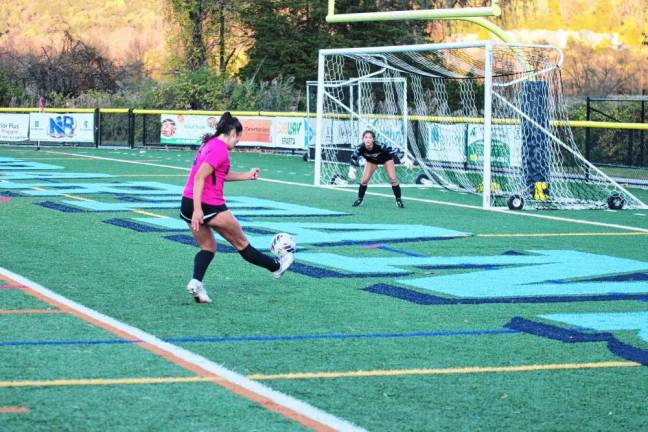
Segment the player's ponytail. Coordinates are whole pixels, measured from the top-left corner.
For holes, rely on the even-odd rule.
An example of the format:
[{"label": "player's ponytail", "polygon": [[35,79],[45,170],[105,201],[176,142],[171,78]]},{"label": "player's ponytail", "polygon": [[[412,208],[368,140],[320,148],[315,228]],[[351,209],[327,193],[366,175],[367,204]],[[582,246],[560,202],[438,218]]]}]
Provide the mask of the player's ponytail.
[{"label": "player's ponytail", "polygon": [[230,112],[225,112],[219,120],[214,133],[204,135],[202,141],[204,143],[215,137],[217,137],[222,134],[227,135],[233,130],[235,130],[237,134],[241,133],[243,129],[242,125],[238,119],[238,118],[232,116]]},{"label": "player's ponytail", "polygon": [[234,129],[238,135],[242,132],[243,128],[238,118],[232,116],[230,112],[225,112],[221,117],[216,128],[215,136],[218,136],[222,134],[229,134]]}]

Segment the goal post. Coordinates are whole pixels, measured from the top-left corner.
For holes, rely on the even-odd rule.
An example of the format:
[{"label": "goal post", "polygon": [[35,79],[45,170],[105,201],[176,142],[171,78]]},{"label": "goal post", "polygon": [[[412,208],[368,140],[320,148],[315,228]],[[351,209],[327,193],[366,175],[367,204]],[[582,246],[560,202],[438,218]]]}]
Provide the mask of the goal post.
[{"label": "goal post", "polygon": [[[461,192],[481,194],[483,207],[536,208],[605,208],[610,207],[645,208],[642,202],[595,167],[580,154],[567,123],[566,105],[563,99],[560,78],[561,50],[550,46],[476,42],[321,50],[319,55],[314,184],[345,186],[353,182],[347,178],[349,152],[361,142],[362,129],[374,130],[377,141],[400,149],[417,163],[411,171],[399,164],[397,168],[399,180],[404,185],[427,184]],[[376,183],[389,184],[382,171],[378,169]]]},{"label": "goal post", "polygon": [[328,0],[328,13],[326,19],[327,23],[341,23],[373,21],[412,20],[451,19],[469,18],[499,16],[501,14],[501,10],[498,4],[498,0],[491,0],[490,6],[480,7],[466,7],[456,8],[434,9],[405,10],[401,11],[350,13],[336,13],[335,8],[335,0]]}]

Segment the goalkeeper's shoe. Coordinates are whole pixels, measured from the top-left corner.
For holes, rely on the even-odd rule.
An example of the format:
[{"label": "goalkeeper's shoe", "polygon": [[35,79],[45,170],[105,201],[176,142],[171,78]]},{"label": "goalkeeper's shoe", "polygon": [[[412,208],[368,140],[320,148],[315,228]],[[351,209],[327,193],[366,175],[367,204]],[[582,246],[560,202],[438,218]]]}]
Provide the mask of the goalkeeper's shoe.
[{"label": "goalkeeper's shoe", "polygon": [[362,205],[363,201],[363,199],[361,198],[357,198],[359,199],[356,199],[352,205],[353,207],[357,207],[361,205]]},{"label": "goalkeeper's shoe", "polygon": [[294,253],[288,252],[279,258],[279,262],[280,266],[279,269],[272,273],[274,279],[278,279],[282,277],[282,276],[293,263],[294,261]]},{"label": "goalkeeper's shoe", "polygon": [[212,302],[207,293],[202,283],[196,279],[191,279],[187,286],[187,290],[197,303],[210,303]]},{"label": "goalkeeper's shoe", "polygon": [[396,199],[396,203],[397,207],[402,208],[404,208],[404,205],[401,199]]}]

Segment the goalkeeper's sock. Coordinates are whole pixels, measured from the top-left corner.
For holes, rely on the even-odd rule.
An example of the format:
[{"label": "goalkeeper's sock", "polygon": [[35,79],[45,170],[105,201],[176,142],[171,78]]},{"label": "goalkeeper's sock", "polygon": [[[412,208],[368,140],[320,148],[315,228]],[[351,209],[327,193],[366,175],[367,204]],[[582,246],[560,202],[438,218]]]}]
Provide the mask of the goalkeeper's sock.
[{"label": "goalkeeper's sock", "polygon": [[268,270],[273,272],[278,270],[281,267],[278,261],[262,253],[256,249],[249,243],[248,246],[242,250],[238,251],[241,256],[247,261],[255,265],[266,268]]},{"label": "goalkeeper's sock", "polygon": [[210,263],[214,257],[215,253],[207,250],[200,250],[195,256],[194,260],[194,264],[193,279],[200,281],[202,281]]},{"label": "goalkeeper's sock", "polygon": [[400,185],[394,185],[396,186],[392,186],[392,189],[396,200],[401,200],[401,190]]},{"label": "goalkeeper's sock", "polygon": [[368,186],[366,185],[360,184],[358,192],[358,198],[362,200],[364,197]]}]

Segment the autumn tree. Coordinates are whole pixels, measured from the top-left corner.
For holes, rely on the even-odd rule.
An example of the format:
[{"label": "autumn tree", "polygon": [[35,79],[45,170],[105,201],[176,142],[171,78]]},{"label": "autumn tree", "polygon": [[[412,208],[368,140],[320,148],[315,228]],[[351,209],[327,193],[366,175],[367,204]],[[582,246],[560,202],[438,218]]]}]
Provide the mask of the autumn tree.
[{"label": "autumn tree", "polygon": [[237,24],[241,6],[245,2],[233,0],[169,0],[167,13],[171,19],[177,26],[178,32],[172,35],[169,44],[180,48],[180,53],[176,54],[175,62],[193,71],[197,70],[208,65],[215,65],[221,74],[225,73],[232,58],[238,53],[246,48],[249,42],[249,34],[243,32]]}]

